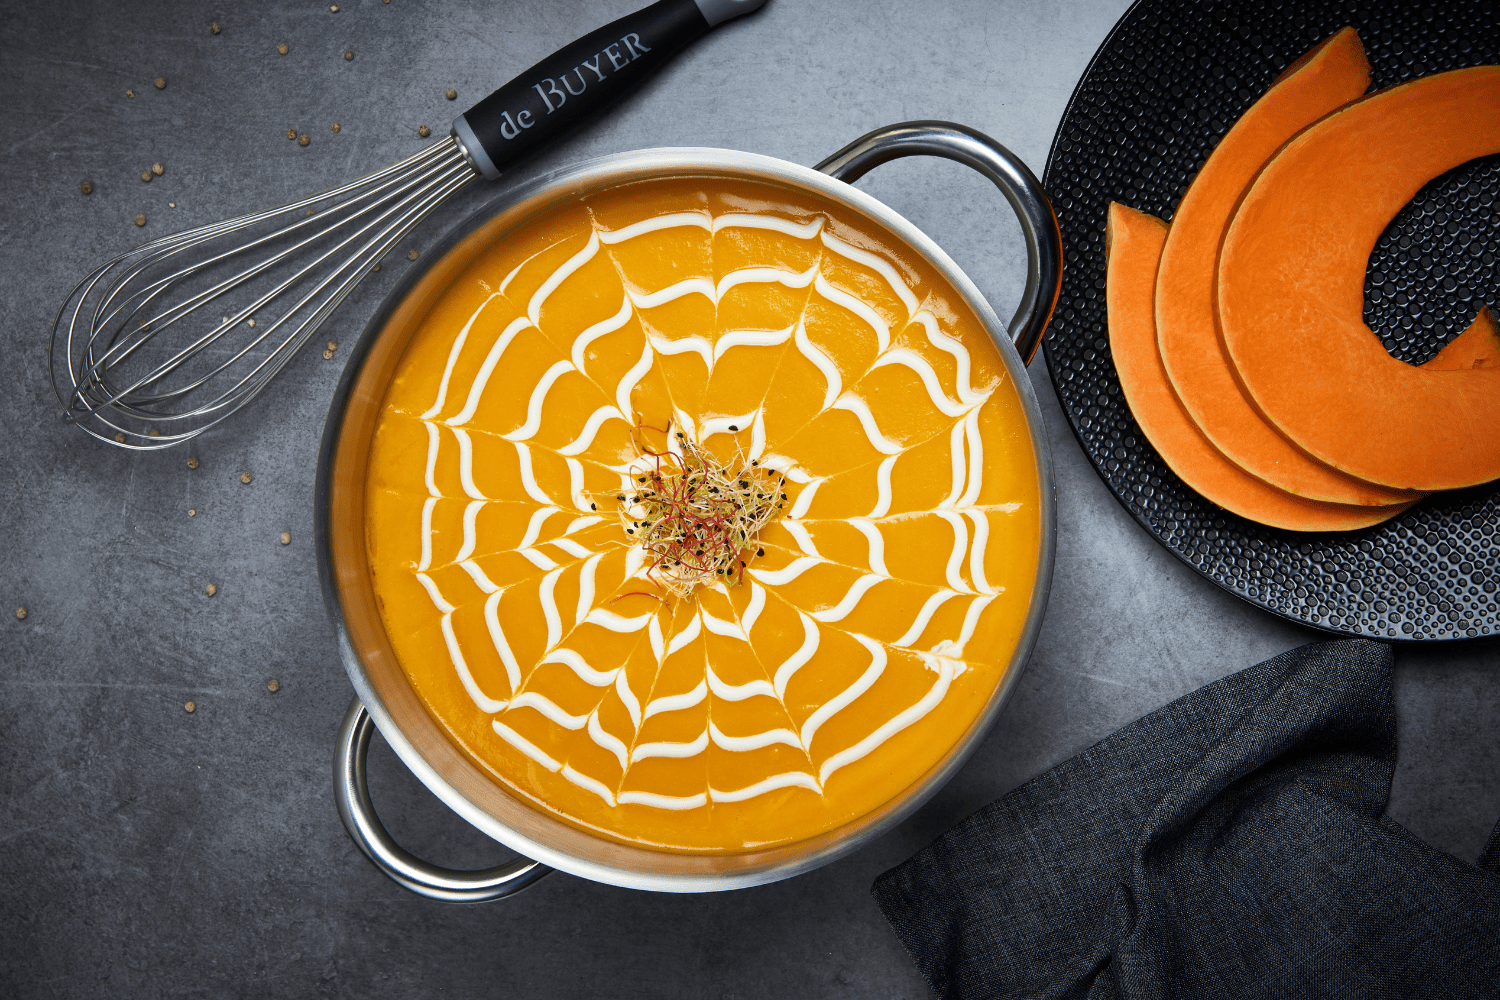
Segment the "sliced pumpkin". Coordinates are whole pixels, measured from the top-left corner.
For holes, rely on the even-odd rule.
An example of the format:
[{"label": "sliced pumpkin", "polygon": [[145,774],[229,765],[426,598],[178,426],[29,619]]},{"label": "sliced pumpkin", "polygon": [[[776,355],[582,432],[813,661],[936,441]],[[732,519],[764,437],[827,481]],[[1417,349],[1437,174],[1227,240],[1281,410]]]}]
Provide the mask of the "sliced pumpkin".
[{"label": "sliced pumpkin", "polygon": [[1218,248],[1237,203],[1264,163],[1293,135],[1322,116],[1366,92],[1371,71],[1357,32],[1345,27],[1302,57],[1241,117],[1219,143],[1189,187],[1174,215],[1156,283],[1155,307],[1160,353],[1177,394],[1195,423],[1220,451],[1251,474],[1290,493],[1327,502],[1378,506],[1413,500],[1411,493],[1386,489],[1345,475],[1303,452],[1261,417],[1239,383],[1215,328],[1213,295]]},{"label": "sliced pumpkin", "polygon": [[1370,96],[1332,113],[1287,143],[1250,186],[1225,235],[1217,275],[1217,313],[1221,335],[1239,376],[1259,410],[1296,444],[1326,463],[1356,477],[1395,488],[1437,490],[1475,485],[1500,478],[1500,367],[1418,368],[1394,359],[1362,321],[1363,289],[1369,255],[1388,222],[1428,180],[1477,157],[1500,152],[1500,66],[1485,66],[1434,74]]},{"label": "sliced pumpkin", "polygon": [[1144,434],[1180,479],[1213,503],[1260,524],[1300,531],[1339,531],[1367,527],[1394,516],[1410,504],[1377,507],[1335,504],[1304,499],[1271,486],[1231,462],[1204,436],[1176,396],[1159,356],[1153,306],[1153,291],[1168,228],[1161,220],[1118,204],[1111,204],[1106,229],[1107,286],[1106,297],[1110,348],[1126,399]]}]

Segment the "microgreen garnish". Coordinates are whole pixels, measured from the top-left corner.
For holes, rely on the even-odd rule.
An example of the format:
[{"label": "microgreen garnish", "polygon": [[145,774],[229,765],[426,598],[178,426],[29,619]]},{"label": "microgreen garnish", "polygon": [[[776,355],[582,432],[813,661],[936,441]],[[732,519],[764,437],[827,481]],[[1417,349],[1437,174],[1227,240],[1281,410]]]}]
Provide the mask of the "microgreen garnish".
[{"label": "microgreen garnish", "polygon": [[646,576],[675,597],[689,597],[700,587],[739,583],[749,563],[739,557],[759,530],[778,516],[788,498],[779,490],[784,477],[779,480],[739,454],[727,465],[679,431],[665,452],[654,451],[640,439],[640,425],[635,440],[639,457],[652,459],[652,469],[633,477],[637,488],[628,498],[618,493],[620,524],[632,542],[639,543],[652,562]]}]

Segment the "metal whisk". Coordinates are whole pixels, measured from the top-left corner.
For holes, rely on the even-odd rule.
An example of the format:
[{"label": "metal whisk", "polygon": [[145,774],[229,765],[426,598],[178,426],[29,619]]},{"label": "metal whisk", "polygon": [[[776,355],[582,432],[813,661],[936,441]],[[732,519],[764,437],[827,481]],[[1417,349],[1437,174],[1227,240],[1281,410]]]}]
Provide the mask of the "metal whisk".
[{"label": "metal whisk", "polygon": [[455,192],[477,178],[496,179],[502,168],[564,131],[649,73],[682,46],[719,23],[759,7],[765,0],[662,0],[582,37],[537,64],[454,120],[451,135],[404,160],[334,189],[288,204],[164,237],[109,260],[73,288],[54,321],[50,344],[52,385],[67,418],[98,440],[136,450],[157,450],[188,440],[218,424],[255,398],[316,332],[329,315],[400,240]]},{"label": "metal whisk", "polygon": [[52,345],[52,379],[68,414],[87,434],[134,449],[160,449],[194,437],[233,414],[262,391],[358,283],[402,237],[449,196],[478,176],[451,136],[427,150],[333,190],[282,206],[167,236],[111,259],[77,285],[55,320]]}]

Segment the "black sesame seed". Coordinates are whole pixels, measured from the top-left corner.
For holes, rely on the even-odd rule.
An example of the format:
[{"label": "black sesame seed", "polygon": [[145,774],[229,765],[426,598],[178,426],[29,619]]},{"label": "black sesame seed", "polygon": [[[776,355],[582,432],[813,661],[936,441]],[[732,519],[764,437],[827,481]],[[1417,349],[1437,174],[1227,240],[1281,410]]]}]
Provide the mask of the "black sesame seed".
[{"label": "black sesame seed", "polygon": [[765,550],[762,548],[758,548],[756,553],[759,558],[765,555]]},{"label": "black sesame seed", "polygon": [[737,425],[729,425],[728,429],[732,432],[738,432],[738,429]]}]

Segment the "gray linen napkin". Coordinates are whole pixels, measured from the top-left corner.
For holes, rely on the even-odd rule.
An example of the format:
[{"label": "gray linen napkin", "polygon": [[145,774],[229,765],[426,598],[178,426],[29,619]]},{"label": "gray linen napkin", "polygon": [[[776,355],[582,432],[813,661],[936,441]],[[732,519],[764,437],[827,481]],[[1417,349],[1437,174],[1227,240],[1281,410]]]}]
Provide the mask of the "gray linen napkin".
[{"label": "gray linen napkin", "polygon": [[1146,716],[983,809],[875,883],[872,893],[938,996],[947,997],[1109,998],[1500,997],[1500,825],[1475,867],[1434,849],[1383,815],[1396,755],[1391,649],[1369,641],[1309,644],[1221,680]]}]

